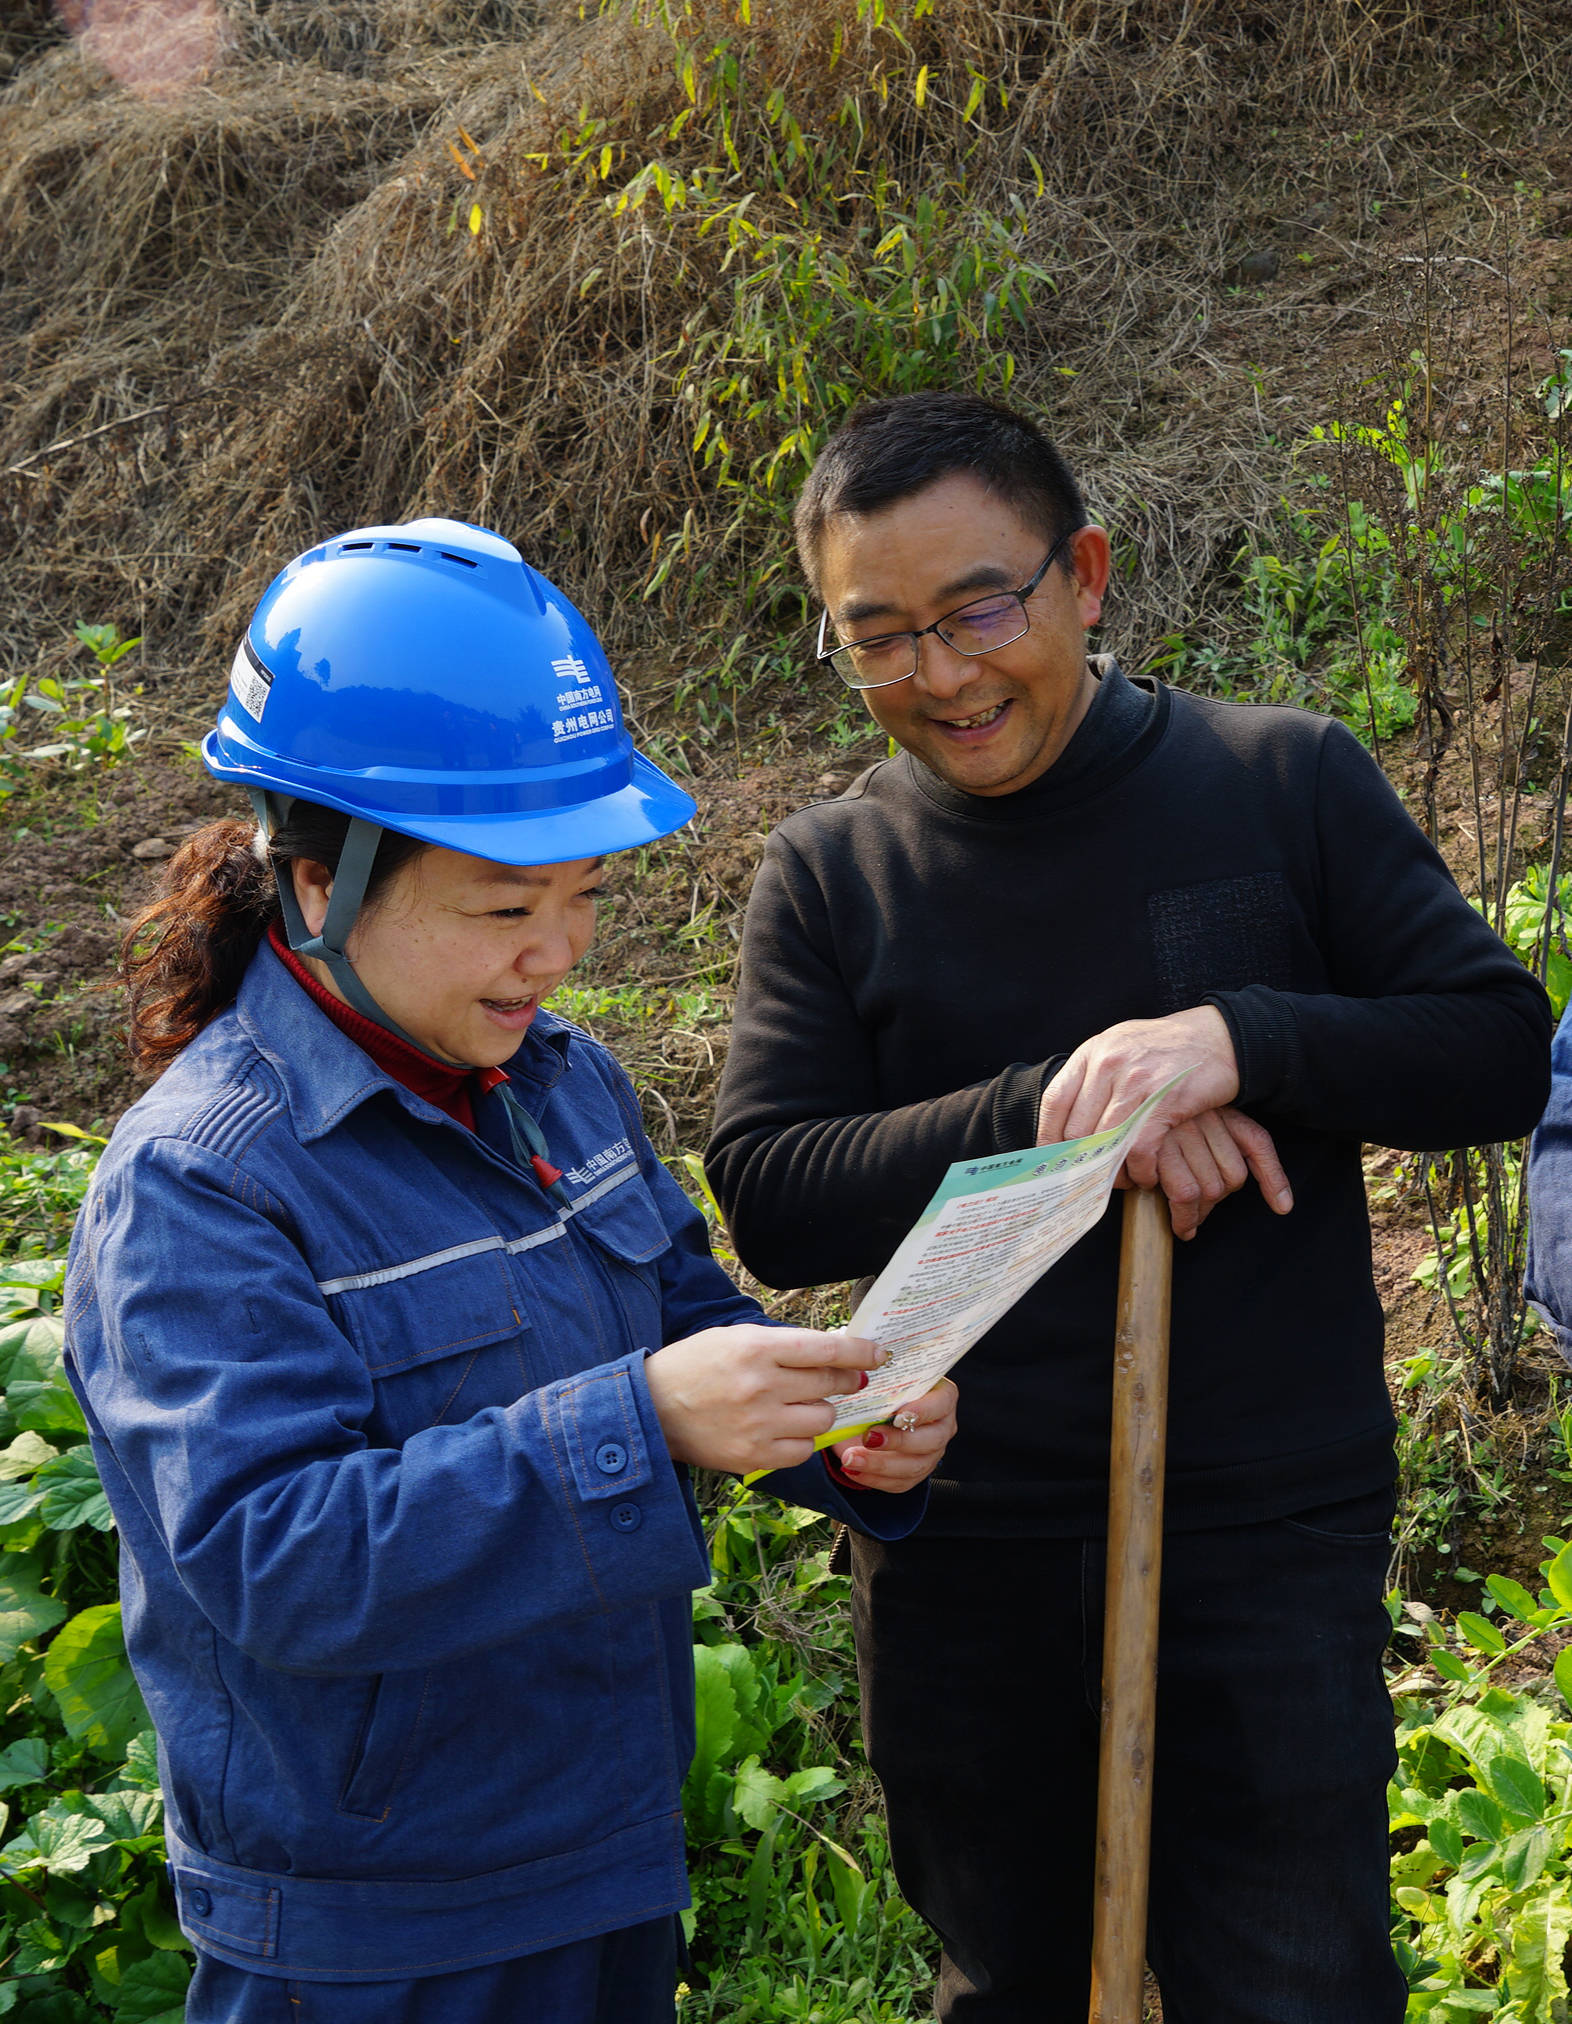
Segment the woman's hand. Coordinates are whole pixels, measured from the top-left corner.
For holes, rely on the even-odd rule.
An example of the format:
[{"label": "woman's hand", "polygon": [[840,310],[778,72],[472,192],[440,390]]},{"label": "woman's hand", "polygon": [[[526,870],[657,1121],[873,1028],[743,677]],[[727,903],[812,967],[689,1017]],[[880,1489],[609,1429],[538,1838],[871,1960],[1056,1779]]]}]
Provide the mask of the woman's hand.
[{"label": "woman's hand", "polygon": [[886,1360],[887,1353],[855,1336],[750,1324],[709,1329],[663,1348],[645,1359],[645,1378],[673,1460],[739,1474],[793,1467],[812,1456],[814,1438],[834,1424],[834,1410],[825,1400],[860,1389],[866,1382],[865,1372]]},{"label": "woman's hand", "polygon": [[920,1399],[902,1408],[890,1424],[873,1428],[854,1440],[832,1446],[840,1467],[861,1487],[893,1492],[907,1491],[931,1474],[956,1431],[957,1386],[946,1377]]}]

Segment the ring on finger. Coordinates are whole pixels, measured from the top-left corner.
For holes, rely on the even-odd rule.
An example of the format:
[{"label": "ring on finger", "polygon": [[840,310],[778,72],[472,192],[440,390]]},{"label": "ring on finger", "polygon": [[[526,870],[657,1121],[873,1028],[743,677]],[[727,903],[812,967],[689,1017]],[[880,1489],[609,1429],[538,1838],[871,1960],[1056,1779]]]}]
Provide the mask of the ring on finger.
[{"label": "ring on finger", "polygon": [[895,1415],[891,1423],[895,1429],[901,1432],[910,1432],[915,1430],[920,1423],[916,1414],[909,1411],[904,1411]]}]

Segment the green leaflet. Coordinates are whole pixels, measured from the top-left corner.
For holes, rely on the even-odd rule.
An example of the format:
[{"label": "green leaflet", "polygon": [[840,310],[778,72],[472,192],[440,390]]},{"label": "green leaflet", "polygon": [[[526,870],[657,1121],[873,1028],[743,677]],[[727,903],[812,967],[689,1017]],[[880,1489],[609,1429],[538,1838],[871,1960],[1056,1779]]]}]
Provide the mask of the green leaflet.
[{"label": "green leaflet", "polygon": [[65,1803],[84,1817],[99,1820],[117,1845],[134,1842],[158,1831],[162,1816],[163,1804],[161,1794],[135,1790],[124,1790],[101,1793],[76,1795]]},{"label": "green leaflet", "polygon": [[[41,1379],[64,1374],[61,1356],[63,1325],[55,1315],[35,1315],[15,1321],[0,1329],[0,1387],[8,1387],[13,1381]],[[0,1297],[11,1289],[11,1274],[24,1269],[14,1265],[0,1284]]]},{"label": "green leaflet", "polygon": [[1545,1790],[1541,1781],[1529,1764],[1508,1751],[1501,1751],[1482,1768],[1482,1775],[1489,1790],[1507,1816],[1521,1822],[1536,1820],[1545,1809]]},{"label": "green leaflet", "polygon": [[19,1740],[0,1751],[0,1792],[42,1783],[48,1769],[49,1754],[47,1745],[42,1738],[28,1737]]},{"label": "green leaflet", "polygon": [[186,1991],[190,1981],[190,1972],[184,1959],[178,1953],[157,1951],[127,1967],[121,1979],[115,2024],[180,2024],[184,2014]]},{"label": "green leaflet", "polygon": [[21,1648],[64,1620],[66,1609],[38,1587],[41,1571],[38,1561],[29,1555],[0,1554],[0,1664],[13,1659]]},{"label": "green leaflet", "polygon": [[125,1656],[119,1603],[98,1605],[75,1616],[52,1640],[45,1662],[45,1678],[70,1735],[85,1741],[103,1757],[121,1758],[132,1737],[148,1727],[148,1716]]},{"label": "green leaflet", "polygon": [[1506,1641],[1499,1630],[1487,1619],[1473,1612],[1460,1612],[1456,1620],[1458,1630],[1475,1649],[1488,1655],[1498,1655],[1506,1651]]},{"label": "green leaflet", "polygon": [[1503,1980],[1507,1994],[1520,2008],[1525,2024],[1561,2024],[1568,1987],[1562,1964],[1572,1932],[1572,1905],[1564,1889],[1540,1891],[1512,1922],[1510,1952]]},{"label": "green leaflet", "polygon": [[782,1805],[788,1802],[788,1794],[783,1781],[763,1769],[755,1756],[750,1755],[738,1768],[734,1779],[733,1802],[737,1814],[752,1828],[761,1831],[770,1823]]},{"label": "green leaflet", "polygon": [[0,1483],[9,1483],[27,1478],[45,1463],[54,1459],[58,1451],[35,1432],[20,1433],[5,1449],[0,1450]]},{"label": "green leaflet", "polygon": [[43,1465],[33,1479],[33,1487],[40,1495],[40,1512],[49,1528],[64,1532],[85,1524],[103,1533],[112,1529],[114,1521],[89,1446],[83,1442]]},{"label": "green leaflet", "polygon": [[56,1874],[72,1874],[84,1869],[94,1854],[113,1845],[114,1836],[103,1822],[87,1814],[69,1812],[58,1800],[31,1818],[27,1828],[0,1851],[6,1865],[22,1871],[41,1866]]}]

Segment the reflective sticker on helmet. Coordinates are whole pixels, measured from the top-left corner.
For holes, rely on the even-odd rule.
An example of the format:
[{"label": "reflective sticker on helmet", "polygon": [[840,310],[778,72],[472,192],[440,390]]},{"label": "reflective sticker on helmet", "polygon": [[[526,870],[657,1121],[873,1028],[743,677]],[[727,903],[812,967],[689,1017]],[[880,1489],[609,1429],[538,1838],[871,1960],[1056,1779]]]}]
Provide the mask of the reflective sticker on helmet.
[{"label": "reflective sticker on helmet", "polygon": [[254,719],[260,722],[271,689],[272,675],[252,649],[248,638],[243,638],[232,663],[230,682],[231,690],[243,709]]}]

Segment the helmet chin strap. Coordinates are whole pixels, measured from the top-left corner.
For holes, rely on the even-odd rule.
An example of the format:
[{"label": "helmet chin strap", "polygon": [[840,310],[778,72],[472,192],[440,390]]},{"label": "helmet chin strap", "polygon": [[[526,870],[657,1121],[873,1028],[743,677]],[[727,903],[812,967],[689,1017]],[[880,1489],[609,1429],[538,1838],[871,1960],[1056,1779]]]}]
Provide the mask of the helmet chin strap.
[{"label": "helmet chin strap", "polygon": [[[274,872],[289,947],[296,955],[323,961],[345,1001],[356,1011],[427,1058],[448,1069],[456,1065],[432,1054],[380,1007],[356,973],[343,948],[362,906],[383,831],[382,826],[352,817],[332,882],[326,914],[320,932],[313,936],[304,919],[289,875],[275,863]],[[290,800],[254,788],[246,790],[265,836],[270,836],[286,821]]]},{"label": "helmet chin strap", "polygon": [[[343,948],[363,902],[383,830],[381,826],[352,817],[334,877],[321,932],[312,936],[301,911],[290,876],[275,863],[274,874],[290,949],[299,956],[323,961],[348,1005],[426,1058],[449,1070],[456,1065],[431,1053],[381,1008],[356,973]],[[547,1171],[535,1170],[547,1193],[561,1204],[572,1204],[549,1160],[546,1136],[506,1082],[498,1085],[516,1161],[523,1168],[542,1161]],[[287,818],[289,799],[249,787],[247,792],[265,837],[271,835]]]}]

